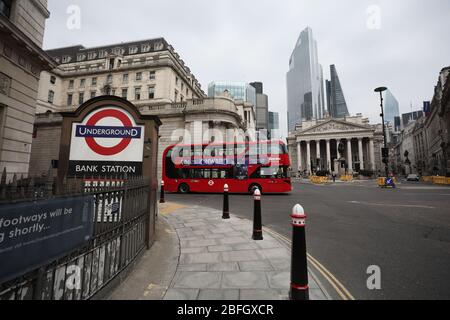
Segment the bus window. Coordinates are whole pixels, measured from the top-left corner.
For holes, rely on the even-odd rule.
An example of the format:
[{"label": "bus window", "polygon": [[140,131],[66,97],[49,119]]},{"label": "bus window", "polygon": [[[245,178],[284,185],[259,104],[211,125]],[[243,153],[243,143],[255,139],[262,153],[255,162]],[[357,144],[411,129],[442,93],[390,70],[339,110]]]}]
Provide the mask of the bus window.
[{"label": "bus window", "polygon": [[288,176],[288,168],[286,167],[278,167],[275,166],[271,167],[263,167],[259,168],[252,174],[251,178],[254,179],[280,179],[287,178]]}]

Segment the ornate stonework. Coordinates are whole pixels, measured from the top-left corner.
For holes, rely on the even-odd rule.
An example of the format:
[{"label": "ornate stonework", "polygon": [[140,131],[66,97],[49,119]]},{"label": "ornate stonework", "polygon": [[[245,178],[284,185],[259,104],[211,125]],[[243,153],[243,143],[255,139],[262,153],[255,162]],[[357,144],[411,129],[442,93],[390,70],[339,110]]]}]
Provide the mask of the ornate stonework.
[{"label": "ornate stonework", "polygon": [[364,128],[350,124],[345,124],[335,121],[331,121],[326,123],[312,128],[304,131],[303,134],[327,133],[334,132],[356,131],[364,131],[371,130],[371,128]]}]

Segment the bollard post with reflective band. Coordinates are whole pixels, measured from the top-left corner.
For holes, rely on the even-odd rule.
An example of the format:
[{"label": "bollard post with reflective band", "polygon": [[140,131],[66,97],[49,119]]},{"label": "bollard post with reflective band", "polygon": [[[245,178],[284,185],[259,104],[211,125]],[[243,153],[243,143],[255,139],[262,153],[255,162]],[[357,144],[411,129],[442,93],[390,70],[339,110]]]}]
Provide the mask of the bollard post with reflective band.
[{"label": "bollard post with reflective band", "polygon": [[223,211],[223,219],[230,219],[229,206],[229,187],[226,183],[224,186],[224,194]]},{"label": "bollard post with reflective band", "polygon": [[293,208],[293,212],[291,216],[293,229],[292,251],[291,272],[291,277],[290,300],[309,300],[309,288],[308,275],[307,260],[306,237],[305,230],[307,217],[302,206],[298,204]]},{"label": "bollard post with reflective band", "polygon": [[253,240],[258,241],[264,240],[263,239],[262,223],[261,206],[261,193],[259,189],[256,189],[254,193],[254,221],[253,236]]},{"label": "bollard post with reflective band", "polygon": [[164,181],[161,181],[161,186],[160,199],[160,203],[165,203],[165,194],[164,185]]}]

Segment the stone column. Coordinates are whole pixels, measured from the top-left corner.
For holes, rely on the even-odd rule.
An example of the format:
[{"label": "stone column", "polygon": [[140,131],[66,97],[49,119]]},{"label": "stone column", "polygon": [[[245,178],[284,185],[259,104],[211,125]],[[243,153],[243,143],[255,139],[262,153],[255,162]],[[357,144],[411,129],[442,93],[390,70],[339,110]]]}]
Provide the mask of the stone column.
[{"label": "stone column", "polygon": [[360,170],[364,170],[364,161],[363,146],[363,142],[362,138],[358,138],[358,144],[359,154],[360,166]]},{"label": "stone column", "polygon": [[297,155],[298,171],[302,172],[302,161],[301,156],[302,158],[301,147],[301,141],[297,143]]},{"label": "stone column", "polygon": [[340,155],[339,149],[340,139],[336,139],[336,143],[337,157],[338,161],[341,157],[341,153]]},{"label": "stone column", "polygon": [[374,171],[376,170],[375,151],[374,144],[374,140],[375,139],[371,138],[369,143],[370,155],[371,170]]},{"label": "stone column", "polygon": [[327,165],[328,171],[332,172],[331,171],[331,167],[332,169],[331,162],[331,155],[330,140],[326,140],[326,144],[327,160]]},{"label": "stone column", "polygon": [[307,147],[307,167],[306,167],[309,175],[310,173],[311,175],[311,152],[310,141],[306,141]]},{"label": "stone column", "polygon": [[316,160],[313,162],[317,165],[316,163],[317,159],[321,159],[320,141],[321,140],[316,140]]},{"label": "stone column", "polygon": [[351,139],[347,139],[347,159],[348,169],[348,173],[351,174],[353,173],[353,166],[352,149],[352,141]]}]

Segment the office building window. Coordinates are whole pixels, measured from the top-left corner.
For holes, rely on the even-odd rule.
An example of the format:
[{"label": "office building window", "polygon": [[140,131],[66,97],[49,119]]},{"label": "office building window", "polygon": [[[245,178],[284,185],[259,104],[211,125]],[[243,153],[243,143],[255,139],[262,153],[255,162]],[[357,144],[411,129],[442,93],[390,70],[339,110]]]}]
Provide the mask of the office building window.
[{"label": "office building window", "polygon": [[53,104],[54,100],[54,95],[55,95],[54,91],[50,90],[48,94],[48,102]]},{"label": "office building window", "polygon": [[141,81],[142,79],[142,72],[138,72],[137,74],[136,72],[136,81]]},{"label": "office building window", "polygon": [[74,80],[70,80],[69,83],[69,87],[67,88],[72,89],[74,88]]},{"label": "office building window", "polygon": [[80,105],[84,103],[84,93],[79,93],[79,103]]},{"label": "office building window", "polygon": [[122,89],[122,96],[121,94],[122,98],[127,99],[128,97],[128,89]]},{"label": "office building window", "polygon": [[188,98],[189,94],[189,89],[187,87],[186,91],[186,95]]},{"label": "office building window", "polygon": [[85,79],[81,79],[80,82],[80,87],[83,88],[85,87],[86,80]]},{"label": "office building window", "polygon": [[50,83],[52,84],[56,84],[56,77],[55,76],[51,76],[50,79]]},{"label": "office building window", "polygon": [[152,86],[148,88],[149,98],[150,99],[154,99],[155,97],[155,88],[156,87]]},{"label": "office building window", "polygon": [[92,79],[92,83],[91,81],[92,86],[96,86],[97,84],[97,78],[95,77],[93,78]]},{"label": "office building window", "polygon": [[129,75],[127,74],[123,74],[123,83],[126,83],[124,84],[128,83]]},{"label": "office building window", "polygon": [[141,88],[135,88],[135,100],[140,100],[141,98]]},{"label": "office building window", "polygon": [[184,91],[184,83],[182,83],[181,86],[181,91]]},{"label": "office building window", "polygon": [[67,106],[72,106],[73,102],[73,94],[68,94],[67,99]]},{"label": "office building window", "polygon": [[112,75],[108,75],[107,78],[107,83],[110,84],[113,82],[113,76]]},{"label": "office building window", "polygon": [[10,18],[12,4],[12,0],[0,0],[0,13],[8,18]]},{"label": "office building window", "polygon": [[97,53],[95,52],[90,52],[92,53],[88,53],[88,60],[92,60],[96,58],[97,57]]},{"label": "office building window", "polygon": [[92,91],[90,95],[91,100],[92,99],[96,97],[96,91]]},{"label": "office building window", "polygon": [[178,92],[179,91],[175,90],[174,101],[177,102],[178,100]]},{"label": "office building window", "polygon": [[156,78],[156,72],[154,71],[150,71],[149,79],[151,80],[155,80]]},{"label": "office building window", "polygon": [[176,78],[176,83],[177,87],[179,83],[179,78],[177,76]]}]

